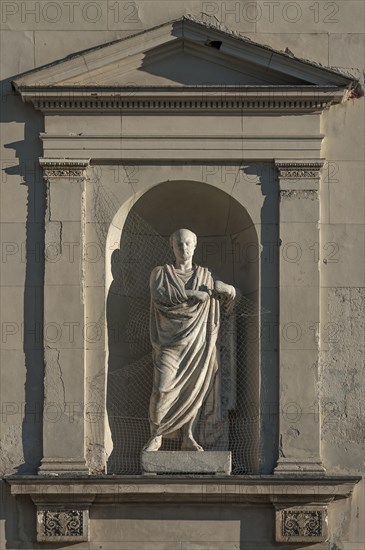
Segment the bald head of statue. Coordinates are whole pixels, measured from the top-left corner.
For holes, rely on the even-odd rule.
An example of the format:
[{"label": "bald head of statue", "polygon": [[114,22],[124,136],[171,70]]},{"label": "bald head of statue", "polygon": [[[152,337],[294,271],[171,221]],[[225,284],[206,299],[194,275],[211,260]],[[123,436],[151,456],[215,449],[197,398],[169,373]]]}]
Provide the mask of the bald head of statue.
[{"label": "bald head of statue", "polygon": [[170,245],[174,251],[175,257],[177,262],[186,262],[192,260],[197,244],[197,235],[188,229],[183,228],[175,231],[171,234],[170,239]]}]

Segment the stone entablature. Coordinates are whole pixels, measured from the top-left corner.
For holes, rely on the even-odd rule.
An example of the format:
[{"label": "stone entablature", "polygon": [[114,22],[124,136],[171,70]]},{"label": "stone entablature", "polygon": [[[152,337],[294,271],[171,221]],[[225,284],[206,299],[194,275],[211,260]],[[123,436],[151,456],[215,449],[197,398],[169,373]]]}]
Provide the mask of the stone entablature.
[{"label": "stone entablature", "polygon": [[279,479],[277,476],[234,476],[218,475],[201,477],[197,476],[189,480],[165,475],[150,478],[125,476],[89,476],[77,478],[66,476],[56,479],[33,476],[9,476],[7,479],[13,495],[29,494],[37,507],[38,528],[37,540],[41,542],[74,542],[88,540],[88,511],[91,505],[107,504],[116,505],[122,503],[197,504],[254,505],[272,503],[276,520],[275,541],[280,542],[319,542],[325,540],[327,533],[327,508],[329,503],[338,499],[350,497],[355,486],[361,478],[354,476],[326,476],[318,477],[284,476]]}]

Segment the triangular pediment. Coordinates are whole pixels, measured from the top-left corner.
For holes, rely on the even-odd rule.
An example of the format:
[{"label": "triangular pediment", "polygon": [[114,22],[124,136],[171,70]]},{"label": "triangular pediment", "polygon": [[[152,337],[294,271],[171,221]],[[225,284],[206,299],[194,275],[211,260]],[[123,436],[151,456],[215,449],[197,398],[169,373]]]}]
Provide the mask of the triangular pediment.
[{"label": "triangular pediment", "polygon": [[[223,89],[227,95],[224,101],[219,103],[219,108],[238,109],[266,108],[285,109],[322,109],[333,102],[341,101],[345,93],[354,86],[354,78],[339,72],[256,43],[219,25],[213,25],[188,15],[179,19],[104,45],[82,52],[19,76],[13,83],[15,89],[21,93],[23,100],[32,102],[36,108],[43,110],[79,109],[124,109],[175,108],[177,98],[181,108],[216,108],[215,98]],[[197,88],[203,91],[204,98],[210,99],[207,103],[199,103],[196,93]],[[132,103],[131,95],[140,103]],[[162,98],[171,103],[159,103]],[[150,104],[147,100],[157,101]]]},{"label": "triangular pediment", "polygon": [[241,59],[220,51],[213,47],[180,38],[173,41],[121,58],[101,66],[93,68],[76,76],[65,77],[55,84],[66,86],[76,84],[83,86],[92,86],[97,84],[106,87],[116,86],[120,87],[131,86],[196,86],[209,85],[222,86],[263,85],[297,85],[306,84],[303,80],[288,74],[281,74],[276,71],[261,67],[247,59]]},{"label": "triangular pediment", "polygon": [[15,80],[16,87],[33,86],[95,86],[99,87],[122,86],[205,85],[320,85],[347,86],[352,79],[334,71],[255,43],[237,34],[188,16],[179,19],[117,41],[85,51],[45,67],[31,71]]}]

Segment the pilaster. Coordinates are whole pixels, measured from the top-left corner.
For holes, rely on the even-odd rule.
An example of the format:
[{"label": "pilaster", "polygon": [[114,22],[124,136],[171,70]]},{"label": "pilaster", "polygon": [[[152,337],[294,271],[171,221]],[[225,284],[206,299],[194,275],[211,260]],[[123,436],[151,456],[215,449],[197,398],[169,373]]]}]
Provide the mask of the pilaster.
[{"label": "pilaster", "polygon": [[320,294],[319,268],[316,249],[319,245],[319,181],[322,162],[290,162],[277,162],[280,198],[279,211],[279,237],[280,249],[279,272],[279,362],[280,366],[279,381],[279,456],[275,474],[291,474],[296,473],[323,474],[324,470],[320,455],[320,434],[319,397],[318,393]]},{"label": "pilaster", "polygon": [[43,442],[43,460],[38,474],[57,474],[88,473],[85,458],[84,442],[85,436],[85,368],[83,336],[85,313],[85,302],[83,294],[83,269],[82,265],[84,224],[83,215],[84,185],[84,172],[88,164],[88,160],[62,159],[40,159],[47,188],[47,204],[45,224],[45,269],[44,292],[44,341],[45,363],[44,389]]}]

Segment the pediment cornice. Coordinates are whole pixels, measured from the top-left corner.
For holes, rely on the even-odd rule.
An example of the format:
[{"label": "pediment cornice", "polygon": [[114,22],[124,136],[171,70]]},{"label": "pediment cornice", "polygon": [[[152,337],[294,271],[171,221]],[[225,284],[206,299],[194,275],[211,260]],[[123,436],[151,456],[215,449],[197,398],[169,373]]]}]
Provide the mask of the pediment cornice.
[{"label": "pediment cornice", "polygon": [[255,112],[259,111],[276,112],[318,112],[343,99],[343,92],[335,87],[273,87],[199,87],[165,88],[148,88],[138,89],[129,87],[104,90],[84,87],[79,89],[50,88],[46,90],[41,90],[34,88],[22,92],[23,100],[32,102],[35,108],[46,113],[74,113],[80,111],[95,113],[100,112],[123,112],[127,113],[142,112],[171,112],[175,111],[184,112]]}]

